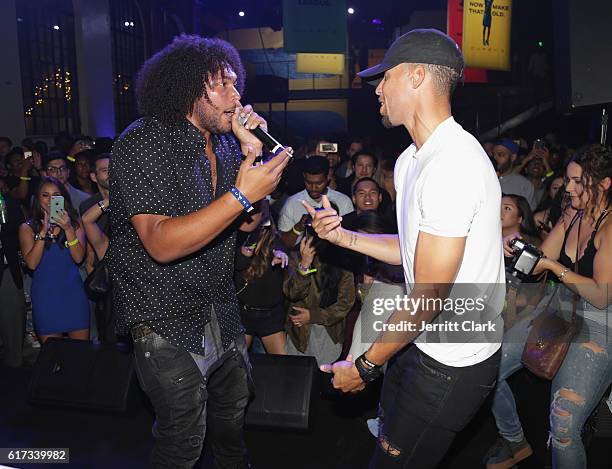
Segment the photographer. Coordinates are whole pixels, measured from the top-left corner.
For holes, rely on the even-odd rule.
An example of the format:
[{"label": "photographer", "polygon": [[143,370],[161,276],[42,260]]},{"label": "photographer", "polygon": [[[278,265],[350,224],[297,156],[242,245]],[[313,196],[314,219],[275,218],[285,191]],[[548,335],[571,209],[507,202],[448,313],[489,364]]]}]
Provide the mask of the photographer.
[{"label": "photographer", "polygon": [[540,139],[535,141],[531,150],[518,166],[514,170],[515,173],[523,174],[532,184],[534,188],[534,196],[536,204],[539,204],[546,195],[547,180],[555,175],[550,163],[551,154],[544,140]]},{"label": "photographer", "polygon": [[[534,269],[535,276],[547,271],[559,278],[558,299],[562,312],[570,309],[567,304],[573,293],[577,294],[576,313],[582,317],[582,327],[572,342],[561,367],[552,381],[551,398],[550,430],[554,468],[580,469],[587,467],[586,455],[580,434],[585,422],[612,381],[612,363],[609,359],[612,345],[606,338],[610,331],[607,324],[606,309],[612,301],[612,293],[609,288],[612,281],[612,219],[609,215],[612,201],[612,154],[599,145],[591,145],[584,148],[570,160],[566,170],[566,193],[573,209],[566,212],[540,247],[544,255]],[[521,355],[532,322],[527,319],[518,323],[508,333],[502,351],[502,358],[493,405],[493,411],[501,437],[486,456],[487,467],[509,467],[532,454],[531,449],[524,436],[511,391],[505,380],[521,367]],[[547,297],[540,302],[534,313],[541,312],[549,302]],[[507,242],[505,246],[506,255],[513,255]]]}]

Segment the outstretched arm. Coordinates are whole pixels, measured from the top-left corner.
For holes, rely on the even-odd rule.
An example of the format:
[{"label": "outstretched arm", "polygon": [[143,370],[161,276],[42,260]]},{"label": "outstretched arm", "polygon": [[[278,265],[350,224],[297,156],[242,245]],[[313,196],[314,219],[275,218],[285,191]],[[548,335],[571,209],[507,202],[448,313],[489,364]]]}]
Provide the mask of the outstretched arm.
[{"label": "outstretched arm", "polygon": [[341,218],[337,212],[332,208],[328,198],[324,194],[323,199],[323,210],[316,210],[307,203],[302,202],[304,206],[313,219],[312,225],[319,237],[339,246],[345,248],[352,250],[379,260],[386,263],[394,265],[401,265],[401,259],[399,241],[398,235],[376,234],[367,234],[359,233],[347,230],[341,227]]},{"label": "outstretched arm", "polygon": [[[462,261],[467,237],[446,237],[434,235],[421,231],[418,238],[415,255],[415,285],[409,296],[415,299],[422,298],[446,298],[456,276]],[[420,325],[424,322],[429,322],[436,317],[439,311],[428,309],[406,310],[396,310],[386,324],[400,324],[413,323],[415,327],[402,327],[402,332],[392,332],[388,328],[380,334],[375,342],[365,354],[367,360],[378,365],[386,363],[390,358],[407,344],[413,341],[420,333]],[[354,392],[363,389],[365,385],[350,357],[347,361],[337,362],[332,365],[322,365],[321,370],[334,374],[334,387],[345,392]],[[436,304],[425,301],[418,304]]]}]

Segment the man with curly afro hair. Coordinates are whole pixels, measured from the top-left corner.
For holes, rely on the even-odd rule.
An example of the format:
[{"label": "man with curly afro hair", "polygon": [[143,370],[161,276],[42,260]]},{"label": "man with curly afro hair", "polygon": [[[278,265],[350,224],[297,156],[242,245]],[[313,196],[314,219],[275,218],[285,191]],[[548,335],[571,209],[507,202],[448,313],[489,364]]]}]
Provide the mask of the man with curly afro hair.
[{"label": "man with curly afro hair", "polygon": [[156,468],[192,468],[200,456],[208,422],[215,467],[248,468],[243,432],[244,413],[250,394],[250,370],[233,278],[236,232],[241,216],[276,188],[289,157],[288,150],[259,165],[253,164],[263,145],[249,130],[267,124],[249,105],[242,106],[240,99],[245,72],[236,49],[224,40],[182,35],[145,62],[139,74],[136,90],[141,117],[131,124],[115,142],[110,172],[110,204],[99,209],[111,212],[111,241],[106,257],[113,284],[113,305],[116,312],[118,332],[132,336],[138,380],[152,402],[156,416],[152,465]]}]

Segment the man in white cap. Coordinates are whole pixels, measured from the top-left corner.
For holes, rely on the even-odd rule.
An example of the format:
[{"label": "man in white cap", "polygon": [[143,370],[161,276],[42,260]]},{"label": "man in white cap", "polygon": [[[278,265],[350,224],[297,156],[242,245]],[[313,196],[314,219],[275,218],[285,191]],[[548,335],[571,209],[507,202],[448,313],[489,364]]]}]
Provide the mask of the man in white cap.
[{"label": "man in white cap", "polygon": [[[325,210],[309,210],[313,217],[313,225],[319,236],[333,243],[392,264],[403,265],[409,296],[393,303],[394,313],[386,323],[373,325],[381,331],[376,342],[360,357],[322,366],[322,370],[333,373],[333,386],[346,392],[359,391],[382,374],[381,367],[394,357],[386,373],[380,402],[378,443],[370,467],[379,468],[396,467],[433,468],[439,463],[457,433],[466,426],[495,385],[499,362],[503,323],[501,315],[505,292],[504,269],[499,212],[501,192],[495,171],[481,145],[452,118],[450,102],[452,92],[463,71],[463,57],[455,42],[446,35],[434,29],[417,29],[404,34],[391,45],[381,64],[359,73],[364,80],[375,83],[383,123],[386,127],[405,126],[414,143],[402,153],[394,167],[399,235],[370,235],[352,232],[341,227],[341,217],[324,201]],[[479,311],[463,307],[469,304],[483,307]],[[379,306],[387,308],[390,304],[381,302]]]}]

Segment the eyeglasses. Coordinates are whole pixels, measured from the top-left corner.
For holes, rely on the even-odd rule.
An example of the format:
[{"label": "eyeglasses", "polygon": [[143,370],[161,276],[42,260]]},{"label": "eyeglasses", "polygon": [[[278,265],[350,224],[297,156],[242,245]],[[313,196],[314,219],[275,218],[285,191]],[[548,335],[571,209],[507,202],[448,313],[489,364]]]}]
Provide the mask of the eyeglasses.
[{"label": "eyeglasses", "polygon": [[48,166],[45,170],[49,173],[62,173],[68,170],[69,169],[65,166],[58,167],[56,166]]}]

